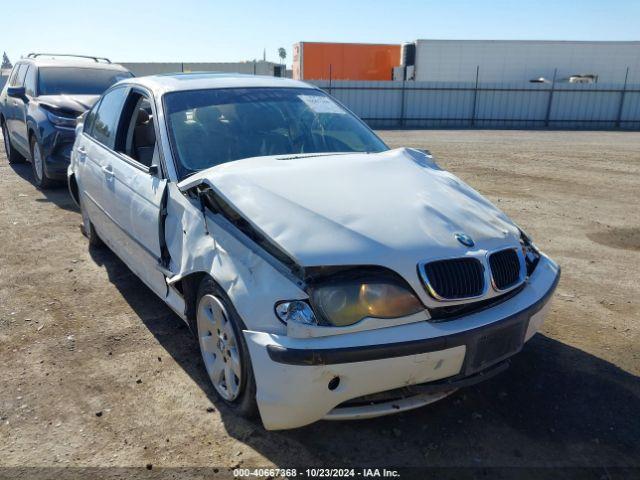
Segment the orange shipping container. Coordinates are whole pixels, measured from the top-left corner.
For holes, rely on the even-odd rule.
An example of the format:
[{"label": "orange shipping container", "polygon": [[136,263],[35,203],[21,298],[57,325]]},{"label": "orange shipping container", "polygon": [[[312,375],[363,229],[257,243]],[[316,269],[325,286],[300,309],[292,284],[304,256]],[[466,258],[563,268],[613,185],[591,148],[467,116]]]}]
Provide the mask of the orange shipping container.
[{"label": "orange shipping container", "polygon": [[313,42],[301,42],[293,45],[293,79],[303,80],[392,80],[393,67],[400,65],[401,46],[388,44],[319,43]]}]

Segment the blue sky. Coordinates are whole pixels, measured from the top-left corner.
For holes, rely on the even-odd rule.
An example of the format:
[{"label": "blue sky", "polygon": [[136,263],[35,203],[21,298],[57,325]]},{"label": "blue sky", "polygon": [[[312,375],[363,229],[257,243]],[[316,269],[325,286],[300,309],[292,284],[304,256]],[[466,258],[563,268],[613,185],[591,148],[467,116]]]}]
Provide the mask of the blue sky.
[{"label": "blue sky", "polygon": [[277,47],[284,46],[289,54],[287,61],[290,65],[291,45],[299,40],[320,41],[401,43],[419,38],[454,39],[544,39],[567,40],[640,40],[640,0],[524,1],[493,1],[341,0],[318,0],[311,2],[301,0],[261,1],[135,0],[81,1],[59,0],[10,1],[11,8],[4,7],[0,38],[0,52],[5,50],[12,61],[31,51],[64,52],[105,56],[118,61],[226,61],[249,60],[262,57],[263,47],[267,52],[267,59],[277,60]]}]

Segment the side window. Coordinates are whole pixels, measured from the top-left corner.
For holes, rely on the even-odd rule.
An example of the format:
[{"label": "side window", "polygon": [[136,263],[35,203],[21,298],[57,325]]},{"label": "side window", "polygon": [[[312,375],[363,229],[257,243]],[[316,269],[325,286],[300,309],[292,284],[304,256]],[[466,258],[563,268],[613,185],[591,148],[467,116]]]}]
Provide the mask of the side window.
[{"label": "side window", "polygon": [[24,82],[26,95],[33,97],[37,96],[36,95],[36,83],[37,69],[34,65],[30,65],[27,71]]},{"label": "side window", "polygon": [[153,112],[150,101],[144,94],[134,91],[130,94],[123,112],[123,119],[122,126],[127,129],[123,131],[123,141],[119,142],[117,150],[145,166],[149,167],[152,165],[156,151],[156,139]]},{"label": "side window", "polygon": [[18,73],[17,80],[17,86],[22,86],[24,85],[24,81],[29,65],[24,63]]},{"label": "side window", "polygon": [[16,64],[11,71],[9,77],[7,81],[7,84],[10,86],[14,86],[14,82],[18,72],[20,65]]},{"label": "side window", "polygon": [[10,86],[22,86],[26,73],[28,66],[27,64],[20,64],[17,68],[15,75],[12,76],[11,82]]},{"label": "side window", "polygon": [[96,112],[95,118],[93,120],[93,127],[90,134],[94,139],[110,149],[114,148],[116,133],[127,89],[123,88],[117,88],[104,95]]},{"label": "side window", "polygon": [[86,134],[91,136],[97,110],[101,102],[98,100],[88,113],[84,121],[83,130]]}]

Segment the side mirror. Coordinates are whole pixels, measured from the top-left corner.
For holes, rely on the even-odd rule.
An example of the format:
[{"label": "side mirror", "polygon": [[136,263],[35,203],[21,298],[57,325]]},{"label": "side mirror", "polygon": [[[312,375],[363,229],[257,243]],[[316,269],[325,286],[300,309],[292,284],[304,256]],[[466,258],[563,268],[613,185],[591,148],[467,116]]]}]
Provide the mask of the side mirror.
[{"label": "side mirror", "polygon": [[8,96],[19,99],[26,100],[26,94],[25,87],[21,86],[9,86],[7,90],[7,92]]},{"label": "side mirror", "polygon": [[158,176],[159,170],[158,166],[154,164],[153,164],[148,167],[148,173],[153,176]]}]

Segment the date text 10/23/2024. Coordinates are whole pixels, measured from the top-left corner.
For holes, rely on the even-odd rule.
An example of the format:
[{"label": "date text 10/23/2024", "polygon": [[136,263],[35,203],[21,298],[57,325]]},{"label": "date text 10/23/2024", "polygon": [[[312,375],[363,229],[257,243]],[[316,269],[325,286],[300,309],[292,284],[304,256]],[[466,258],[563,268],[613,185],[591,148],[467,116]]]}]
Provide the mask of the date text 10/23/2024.
[{"label": "date text 10/23/2024", "polygon": [[402,474],[397,470],[382,468],[307,468],[303,469],[291,468],[259,468],[255,469],[241,468],[233,469],[234,478],[294,478],[298,477],[303,478],[400,478]]}]

